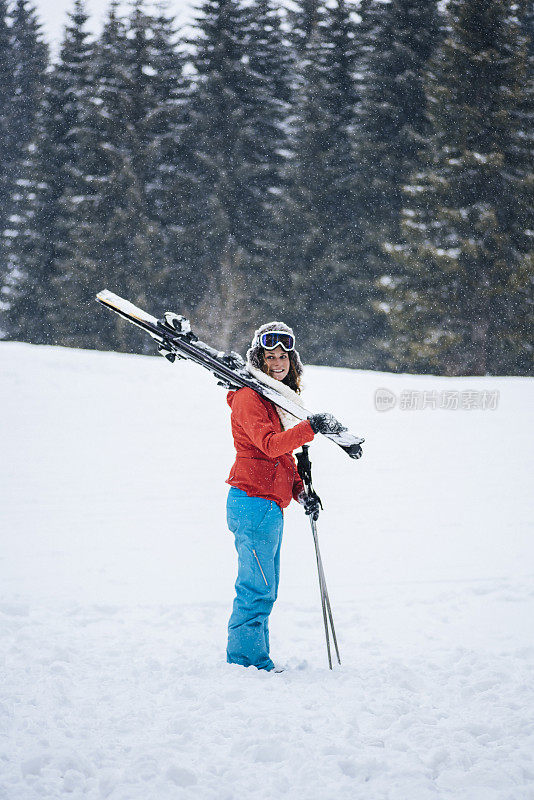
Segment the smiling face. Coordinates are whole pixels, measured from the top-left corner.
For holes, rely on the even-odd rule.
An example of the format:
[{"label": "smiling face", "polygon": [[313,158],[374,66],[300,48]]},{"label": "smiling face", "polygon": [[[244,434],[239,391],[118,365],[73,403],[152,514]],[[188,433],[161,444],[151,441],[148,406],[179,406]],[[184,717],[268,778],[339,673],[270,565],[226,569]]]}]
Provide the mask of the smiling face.
[{"label": "smiling face", "polygon": [[290,362],[289,355],[279,344],[274,350],[264,350],[264,363],[266,373],[271,377],[281,381],[288,375],[290,367]]}]

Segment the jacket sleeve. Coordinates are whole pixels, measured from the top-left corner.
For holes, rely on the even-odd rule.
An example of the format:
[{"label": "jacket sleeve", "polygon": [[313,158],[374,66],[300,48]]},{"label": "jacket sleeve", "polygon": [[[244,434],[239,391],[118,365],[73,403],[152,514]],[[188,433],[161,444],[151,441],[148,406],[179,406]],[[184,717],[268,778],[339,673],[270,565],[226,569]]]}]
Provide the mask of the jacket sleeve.
[{"label": "jacket sleeve", "polygon": [[232,410],[236,421],[243,429],[254,445],[269,457],[274,458],[290,452],[304,444],[313,440],[314,433],[308,421],[302,421],[289,430],[280,432],[275,431],[266,409],[256,392],[246,387],[237,392],[232,404]]}]

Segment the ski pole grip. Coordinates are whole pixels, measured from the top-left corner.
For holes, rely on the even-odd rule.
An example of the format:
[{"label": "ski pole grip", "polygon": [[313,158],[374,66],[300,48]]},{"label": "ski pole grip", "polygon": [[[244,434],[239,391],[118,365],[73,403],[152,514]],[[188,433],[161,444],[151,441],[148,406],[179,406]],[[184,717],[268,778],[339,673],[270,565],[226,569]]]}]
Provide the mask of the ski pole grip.
[{"label": "ski pole grip", "polygon": [[311,470],[311,462],[309,458],[309,446],[305,444],[301,446],[301,451],[296,452],[297,466],[297,470],[301,478],[307,489],[311,487],[312,483]]}]

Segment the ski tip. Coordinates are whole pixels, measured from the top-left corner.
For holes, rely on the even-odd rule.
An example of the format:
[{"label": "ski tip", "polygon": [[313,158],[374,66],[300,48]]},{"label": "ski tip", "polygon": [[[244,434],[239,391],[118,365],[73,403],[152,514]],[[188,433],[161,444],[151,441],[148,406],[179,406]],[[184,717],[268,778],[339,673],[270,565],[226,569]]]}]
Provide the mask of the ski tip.
[{"label": "ski tip", "polygon": [[95,299],[100,302],[108,302],[117,297],[110,291],[104,289],[97,293]]}]

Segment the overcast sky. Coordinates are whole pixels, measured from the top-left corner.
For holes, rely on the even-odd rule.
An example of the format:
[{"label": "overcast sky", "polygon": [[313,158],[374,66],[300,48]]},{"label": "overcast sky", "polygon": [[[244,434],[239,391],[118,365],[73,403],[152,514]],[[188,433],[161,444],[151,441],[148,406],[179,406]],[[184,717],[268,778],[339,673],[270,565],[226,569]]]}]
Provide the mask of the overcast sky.
[{"label": "overcast sky", "polygon": [[[55,53],[62,38],[64,29],[67,19],[67,12],[73,10],[74,0],[34,0],[38,15],[41,22],[44,37]],[[85,0],[85,7],[90,18],[88,24],[91,30],[96,34],[100,32],[109,4],[109,0]],[[179,24],[187,23],[191,18],[193,9],[199,5],[198,0],[167,0],[169,13],[174,13]],[[121,5],[125,11],[132,5],[127,2]]]}]

